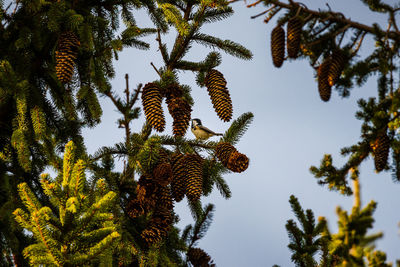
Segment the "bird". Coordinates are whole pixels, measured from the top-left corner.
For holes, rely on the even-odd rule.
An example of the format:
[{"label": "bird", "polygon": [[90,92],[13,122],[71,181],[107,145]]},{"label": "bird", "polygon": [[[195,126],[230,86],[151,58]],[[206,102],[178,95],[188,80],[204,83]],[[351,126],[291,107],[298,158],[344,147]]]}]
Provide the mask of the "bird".
[{"label": "bird", "polygon": [[191,130],[194,135],[195,135],[196,139],[205,140],[213,136],[221,136],[224,134],[218,133],[216,133],[204,126],[202,124],[201,120],[197,118],[191,120]]}]

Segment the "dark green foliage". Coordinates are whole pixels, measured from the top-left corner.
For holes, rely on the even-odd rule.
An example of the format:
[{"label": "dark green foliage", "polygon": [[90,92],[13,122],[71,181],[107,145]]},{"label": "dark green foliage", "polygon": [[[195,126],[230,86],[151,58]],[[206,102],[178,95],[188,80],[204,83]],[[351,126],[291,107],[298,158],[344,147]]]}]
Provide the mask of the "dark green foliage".
[{"label": "dark green foliage", "polygon": [[[67,189],[61,174],[68,174],[70,170],[63,168],[62,154],[65,144],[72,140],[75,145],[75,156],[81,159],[91,177],[80,189],[79,200],[86,204],[99,202],[98,195],[109,190],[115,191],[115,204],[106,211],[113,215],[102,221],[115,223],[116,243],[102,251],[101,244],[111,244],[96,239],[97,250],[94,264],[130,266],[184,266],[182,255],[189,250],[188,241],[180,238],[171,194],[176,194],[176,176],[181,176],[182,192],[190,197],[189,208],[197,219],[210,212],[201,208],[200,196],[210,194],[215,184],[225,198],[230,196],[229,188],[222,176],[228,169],[212,160],[215,143],[182,138],[188,128],[193,101],[190,87],[179,83],[178,70],[189,70],[195,73],[198,84],[203,87],[205,74],[222,63],[220,54],[212,51],[200,62],[185,61],[185,56],[194,42],[213,48],[217,48],[242,59],[249,59],[253,56],[249,50],[234,42],[200,32],[201,26],[229,17],[234,12],[225,1],[205,2],[157,2],[145,0],[99,1],[13,1],[14,12],[4,11],[3,1],[0,10],[0,174],[1,203],[0,211],[6,213],[0,220],[0,265],[10,265],[10,260],[21,266],[28,265],[21,252],[35,242],[12,220],[11,212],[21,207],[16,186],[23,181],[27,193],[30,189],[37,200],[37,204],[56,211],[60,201],[47,195],[52,186]],[[165,65],[158,69],[159,79],[130,91],[128,80],[124,99],[117,97],[109,82],[115,75],[113,62],[124,48],[148,49],[150,45],[140,39],[150,34],[157,34],[157,42]],[[112,146],[99,149],[94,155],[88,155],[81,134],[82,128],[97,126],[102,115],[99,96],[108,97],[122,116],[118,121],[118,127],[126,131],[124,140]],[[174,120],[174,137],[152,135],[152,128],[162,132],[165,126],[161,105],[164,96]],[[142,28],[135,22],[134,9],[145,8],[156,28]],[[39,182],[40,173],[50,166],[60,174],[49,187],[42,189]],[[143,101],[143,110],[147,120],[140,131],[134,133],[130,124],[142,114],[138,102],[139,96]],[[249,124],[248,120],[236,126],[227,137],[237,142]],[[162,42],[162,38],[172,26],[178,34],[171,50]],[[198,160],[190,160],[176,168],[172,153],[187,155]],[[91,224],[87,229],[101,238],[104,225]],[[180,95],[168,96],[165,90],[173,85],[180,88]],[[222,111],[224,120],[231,120],[232,104],[229,98],[227,111]],[[115,171],[114,158],[124,159],[124,169]],[[47,212],[40,216],[41,228],[50,231],[45,225]],[[76,208],[76,200],[66,198],[71,212]],[[60,229],[59,238],[63,239],[72,229]],[[52,252],[65,248],[51,244]],[[37,262],[41,262],[41,250],[35,255]],[[52,263],[62,265],[62,261],[56,257]],[[196,177],[195,183],[190,179],[187,191],[186,179]],[[66,250],[64,260],[72,255]],[[68,236],[71,245],[75,237]],[[84,256],[71,260],[79,262]],[[72,217],[67,213],[67,221]]]},{"label": "dark green foliage", "polygon": [[314,257],[325,243],[328,241],[322,234],[326,227],[326,220],[323,219],[316,223],[312,210],[308,209],[304,212],[299,203],[297,198],[292,195],[289,200],[292,210],[300,224],[300,229],[293,220],[287,220],[286,229],[288,233],[290,240],[289,248],[292,252],[292,261],[298,266],[315,266],[316,264]]},{"label": "dark green foliage", "polygon": [[[372,201],[363,209],[355,204],[350,215],[339,207],[337,208],[338,222],[338,233],[334,234],[330,233],[327,227],[327,222],[324,217],[320,217],[316,223],[313,212],[309,210],[304,211],[300,205],[296,197],[292,195],[289,201],[293,211],[301,226],[300,228],[292,219],[287,221],[286,228],[291,242],[288,246],[292,253],[292,261],[298,266],[366,266],[366,261],[368,261],[368,266],[389,266],[386,262],[386,254],[380,251],[374,249],[374,242],[378,239],[382,237],[381,233],[367,235],[368,229],[372,228],[374,220],[372,216],[377,204]],[[320,255],[318,263],[316,255]]]}]

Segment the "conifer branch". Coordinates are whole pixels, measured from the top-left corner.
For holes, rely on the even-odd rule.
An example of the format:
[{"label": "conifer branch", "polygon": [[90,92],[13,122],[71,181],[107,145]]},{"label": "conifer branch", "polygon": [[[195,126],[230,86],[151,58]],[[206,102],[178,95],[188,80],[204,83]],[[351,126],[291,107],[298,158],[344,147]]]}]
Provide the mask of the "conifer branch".
[{"label": "conifer branch", "polygon": [[[387,34],[389,38],[396,41],[400,41],[400,34],[395,31],[390,31],[386,32],[378,29],[375,27],[367,25],[357,22],[345,17],[341,13],[330,11],[323,12],[310,9],[306,7],[302,7],[302,12],[312,15],[323,20],[327,19],[331,22],[338,23],[344,25],[350,25],[350,27],[361,30],[367,32],[371,34],[376,34],[377,30],[382,35]],[[263,0],[267,4],[273,4],[280,7],[290,10],[294,12],[300,7],[300,3],[292,1],[289,3],[285,3],[278,0]]]}]

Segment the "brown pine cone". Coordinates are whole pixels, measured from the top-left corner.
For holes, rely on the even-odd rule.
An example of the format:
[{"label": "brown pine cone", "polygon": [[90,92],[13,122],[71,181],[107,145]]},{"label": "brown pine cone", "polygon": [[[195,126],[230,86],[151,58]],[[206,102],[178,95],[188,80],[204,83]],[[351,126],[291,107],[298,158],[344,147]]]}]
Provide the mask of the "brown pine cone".
[{"label": "brown pine cone", "polygon": [[143,87],[142,98],[142,103],[145,115],[147,120],[151,126],[159,132],[163,132],[165,125],[165,120],[161,104],[162,104],[162,96],[159,88],[156,84],[152,83],[148,83]]},{"label": "brown pine cone", "polygon": [[59,79],[61,83],[67,83],[70,81],[73,74],[75,63],[78,53],[78,49],[80,45],[79,40],[73,32],[68,31],[61,34],[59,38],[58,45],[57,49],[55,53],[56,61],[56,75],[58,79]]},{"label": "brown pine cone", "polygon": [[171,159],[173,178],[171,184],[171,189],[172,195],[176,202],[180,202],[184,197],[186,190],[187,175],[184,157],[184,155],[179,153],[176,153],[172,155],[172,159]]},{"label": "brown pine cone", "polygon": [[243,154],[238,152],[231,144],[224,142],[220,142],[217,146],[215,150],[216,154],[217,157],[224,166],[230,170],[234,172],[242,172],[247,169],[249,164],[249,160],[247,156]]},{"label": "brown pine cone", "polygon": [[205,78],[205,84],[214,108],[217,114],[220,119],[227,122],[231,120],[233,111],[231,98],[228,90],[226,87],[226,81],[222,73],[212,68],[207,74]]},{"label": "brown pine cone", "polygon": [[288,57],[291,58],[297,58],[300,48],[301,36],[303,23],[301,19],[298,17],[294,17],[290,19],[289,20],[287,26],[287,49]]},{"label": "brown pine cone", "polygon": [[206,252],[199,248],[190,248],[187,254],[189,260],[191,264],[195,267],[215,267],[215,265],[212,260],[211,258]]},{"label": "brown pine cone", "polygon": [[161,162],[154,168],[153,173],[154,181],[158,183],[161,186],[166,186],[171,182],[173,177],[171,164],[167,162]]},{"label": "brown pine cone", "polygon": [[275,67],[280,68],[282,65],[284,60],[285,54],[285,32],[283,28],[279,25],[278,25],[272,30],[271,35],[271,51],[273,63]]},{"label": "brown pine cone", "polygon": [[336,50],[332,53],[331,60],[331,65],[328,74],[328,82],[330,86],[334,86],[340,77],[345,67],[347,62],[347,58],[343,51],[341,50]]},{"label": "brown pine cone", "polygon": [[317,74],[318,78],[318,88],[321,100],[325,101],[325,102],[329,101],[329,100],[331,96],[331,85],[329,84],[328,77],[331,66],[331,59],[330,57],[325,59],[319,67],[318,70]]},{"label": "brown pine cone", "polygon": [[383,170],[387,165],[388,158],[390,147],[390,140],[386,132],[386,129],[378,134],[374,150],[374,162],[376,171],[379,172]]},{"label": "brown pine cone", "polygon": [[189,154],[185,156],[185,161],[186,165],[187,175],[186,194],[189,200],[194,201],[195,201],[199,200],[202,193],[203,174],[202,169],[203,168],[202,163],[203,159],[199,156],[195,154]]}]

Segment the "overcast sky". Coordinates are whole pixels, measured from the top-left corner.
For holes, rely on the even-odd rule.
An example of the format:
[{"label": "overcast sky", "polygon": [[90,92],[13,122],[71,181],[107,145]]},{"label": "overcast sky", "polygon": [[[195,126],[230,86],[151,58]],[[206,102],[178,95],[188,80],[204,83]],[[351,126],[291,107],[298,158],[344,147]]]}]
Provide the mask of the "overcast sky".
[{"label": "overcast sky", "polygon": [[[212,256],[218,267],[292,265],[287,245],[289,241],[285,228],[286,221],[294,217],[288,202],[289,196],[293,194],[298,197],[304,209],[311,208],[317,216],[326,216],[332,232],[337,230],[335,209],[338,204],[347,210],[351,210],[353,199],[319,186],[308,168],[312,165],[319,165],[324,153],[332,153],[335,166],[339,166],[346,161],[339,154],[340,148],[359,142],[360,122],[353,117],[357,109],[356,101],[362,97],[367,98],[376,94],[376,82],[373,78],[363,87],[354,89],[349,98],[342,99],[334,91],[330,102],[325,103],[320,100],[313,70],[306,61],[286,61],[280,69],[274,68],[270,54],[270,33],[275,24],[275,19],[268,24],[263,23],[263,17],[251,21],[251,16],[264,10],[260,7],[248,9],[242,1],[234,4],[235,14],[229,19],[204,27],[203,32],[243,44],[253,52],[254,60],[243,61],[223,53],[223,62],[217,69],[225,75],[232,98],[235,118],[250,110],[255,116],[253,124],[237,146],[239,151],[248,155],[251,161],[248,170],[241,174],[233,174],[225,176],[233,194],[231,199],[225,200],[216,189],[210,197],[202,198],[203,204],[214,203],[216,207],[214,220],[205,238],[200,242],[200,246]],[[377,243],[378,248],[386,252],[391,262],[400,257],[399,220],[400,184],[393,183],[389,173],[375,174],[371,157],[361,168],[361,181],[363,206],[372,199],[378,202],[374,231],[384,231],[385,237]],[[152,46],[148,52],[129,48],[120,54],[120,59],[115,62],[116,76],[112,83],[115,90],[121,93],[125,86],[124,73],[130,74],[130,85],[150,82],[158,78],[150,63],[160,67],[162,62],[153,36],[146,39]],[[84,131],[89,152],[93,152],[103,145],[110,145],[123,140],[124,131],[117,128],[116,120],[118,116],[109,99],[101,99],[104,110],[103,122],[97,128]],[[230,125],[218,119],[205,88],[199,88],[195,82],[195,75],[182,72],[180,82],[191,86],[195,101],[192,117],[202,119],[204,125],[215,131],[224,132]],[[347,16],[368,24],[384,21],[357,1],[331,0],[329,4],[333,10],[340,10]],[[193,222],[185,200],[176,205],[176,212],[181,216],[181,227]],[[195,44],[188,55],[188,59],[203,60],[209,50]],[[136,18],[139,26],[151,26],[145,13],[138,12]],[[306,1],[310,7],[325,7],[325,1]],[[171,120],[168,116],[166,133],[171,133]],[[133,128],[137,131],[142,125],[141,119]],[[174,34],[172,30],[167,40],[170,44]],[[186,137],[194,138],[189,130]]]}]

